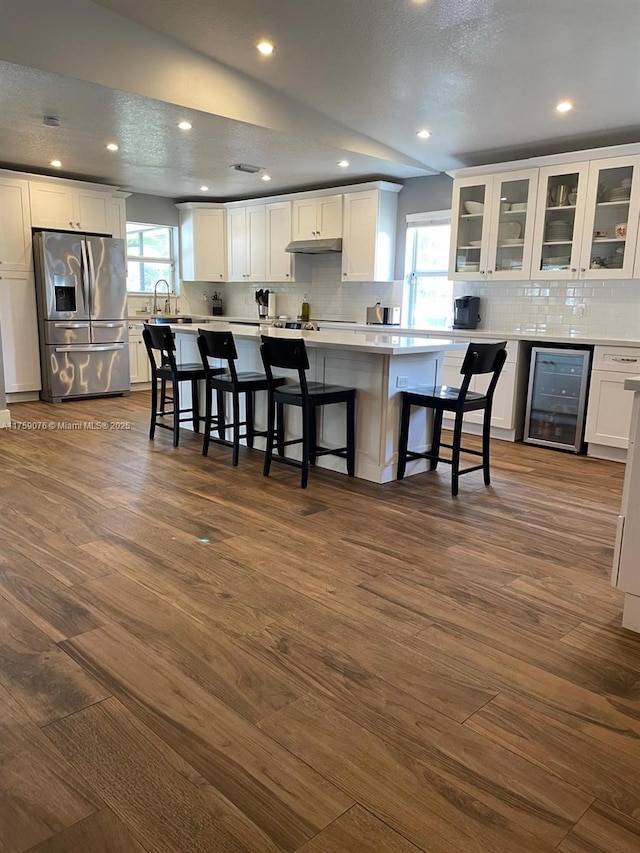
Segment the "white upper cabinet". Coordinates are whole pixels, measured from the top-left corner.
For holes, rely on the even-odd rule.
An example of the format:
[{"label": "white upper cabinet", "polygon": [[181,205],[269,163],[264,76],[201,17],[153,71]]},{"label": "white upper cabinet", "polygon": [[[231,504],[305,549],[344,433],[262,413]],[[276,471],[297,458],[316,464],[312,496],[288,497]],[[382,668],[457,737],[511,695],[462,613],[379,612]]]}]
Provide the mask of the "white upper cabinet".
[{"label": "white upper cabinet", "polygon": [[461,178],[454,181],[452,216],[452,232],[449,274],[453,280],[509,280],[529,278],[533,248],[534,218],[538,179],[538,169],[530,169],[471,178]]},{"label": "white upper cabinet", "polygon": [[180,238],[181,278],[186,281],[225,281],[227,276],[226,263],[226,210],[220,206],[194,207],[187,203],[178,205],[180,212]]},{"label": "white upper cabinet", "polygon": [[0,270],[29,271],[33,266],[32,253],[31,224],[29,194],[29,185],[27,181],[0,177]]},{"label": "white upper cabinet", "polygon": [[339,238],[343,236],[343,195],[338,195],[297,199],[293,200],[292,221],[292,240]]},{"label": "white upper cabinet", "polygon": [[112,234],[112,193],[74,187],[64,184],[30,181],[31,218],[33,227],[57,230],[71,230],[107,234]]},{"label": "white upper cabinet", "polygon": [[289,200],[267,204],[265,208],[266,216],[266,233],[265,282],[284,282],[293,280],[292,269],[292,255],[284,250],[291,240],[292,218],[292,205]]},{"label": "white upper cabinet", "polygon": [[227,280],[232,282],[241,281],[261,282],[265,280],[265,205],[261,203],[239,207],[232,207],[227,210],[228,254],[228,261]]},{"label": "white upper cabinet", "polygon": [[344,194],[344,206],[342,268],[342,280],[355,282],[380,281],[393,281],[394,255],[397,203],[397,191],[369,190]]}]

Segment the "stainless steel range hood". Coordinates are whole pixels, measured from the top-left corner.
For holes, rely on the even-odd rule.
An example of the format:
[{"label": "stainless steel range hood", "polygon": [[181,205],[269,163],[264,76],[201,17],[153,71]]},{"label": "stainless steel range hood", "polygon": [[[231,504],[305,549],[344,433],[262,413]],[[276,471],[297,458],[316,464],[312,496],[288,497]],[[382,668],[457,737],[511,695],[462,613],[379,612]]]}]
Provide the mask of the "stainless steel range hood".
[{"label": "stainless steel range hood", "polygon": [[291,253],[317,254],[324,253],[338,253],[342,252],[342,238],[331,238],[329,239],[320,239],[298,240],[292,241],[286,246],[285,251]]}]

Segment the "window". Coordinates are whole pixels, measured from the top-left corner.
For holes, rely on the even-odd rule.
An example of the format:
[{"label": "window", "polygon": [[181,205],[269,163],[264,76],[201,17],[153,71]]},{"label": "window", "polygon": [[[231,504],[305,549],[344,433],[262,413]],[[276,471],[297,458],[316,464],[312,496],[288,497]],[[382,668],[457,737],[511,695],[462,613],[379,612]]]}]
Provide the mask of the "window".
[{"label": "window", "polygon": [[431,213],[407,215],[407,228],[405,266],[408,289],[408,321],[410,325],[426,327],[446,328],[451,326],[453,319],[453,284],[448,278],[448,266],[451,231],[451,218],[450,211],[440,211]]},{"label": "window", "polygon": [[127,291],[137,293],[153,293],[155,283],[160,279],[165,279],[169,284],[171,290],[175,291],[174,266],[174,229],[170,226],[127,222],[126,226],[127,236]]}]

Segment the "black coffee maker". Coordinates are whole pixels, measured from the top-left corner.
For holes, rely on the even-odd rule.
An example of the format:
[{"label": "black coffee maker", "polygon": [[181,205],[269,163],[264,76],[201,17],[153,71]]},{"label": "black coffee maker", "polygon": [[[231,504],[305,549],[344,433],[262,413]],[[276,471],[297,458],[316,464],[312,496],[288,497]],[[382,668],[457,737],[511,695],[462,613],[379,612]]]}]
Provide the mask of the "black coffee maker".
[{"label": "black coffee maker", "polygon": [[479,314],[480,298],[475,296],[464,296],[454,300],[454,312],[453,329],[475,329],[482,318]]}]

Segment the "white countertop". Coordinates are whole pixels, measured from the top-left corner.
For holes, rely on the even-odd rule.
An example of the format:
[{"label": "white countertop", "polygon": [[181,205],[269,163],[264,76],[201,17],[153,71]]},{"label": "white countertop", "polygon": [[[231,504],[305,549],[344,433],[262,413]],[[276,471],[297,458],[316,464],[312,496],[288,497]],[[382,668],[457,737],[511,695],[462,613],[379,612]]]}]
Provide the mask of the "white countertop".
[{"label": "white countertop", "polygon": [[[516,328],[509,330],[495,330],[480,328],[473,330],[395,326],[371,325],[360,323],[314,320],[320,324],[321,331],[342,332],[348,333],[359,332],[415,338],[419,337],[438,338],[447,337],[452,339],[461,338],[468,340],[514,340],[585,344],[594,345],[640,347],[640,339],[607,337],[584,333],[562,334],[537,330],[529,328]],[[197,315],[193,314],[194,323],[251,324],[257,328],[260,323],[257,317]],[[129,316],[129,321],[145,322],[152,318],[148,315]]]},{"label": "white countertop", "polygon": [[182,324],[168,324],[175,334],[196,335],[199,328],[218,330],[229,329],[237,338],[258,340],[262,334],[272,337],[304,339],[306,345],[310,347],[345,350],[355,352],[377,353],[383,355],[395,355],[429,353],[437,352],[449,349],[466,349],[466,343],[458,342],[445,338],[431,338],[419,336],[409,336],[392,334],[387,330],[379,332],[365,332],[358,334],[330,330],[326,332],[283,329],[279,328],[242,325],[215,321],[204,323]]}]

